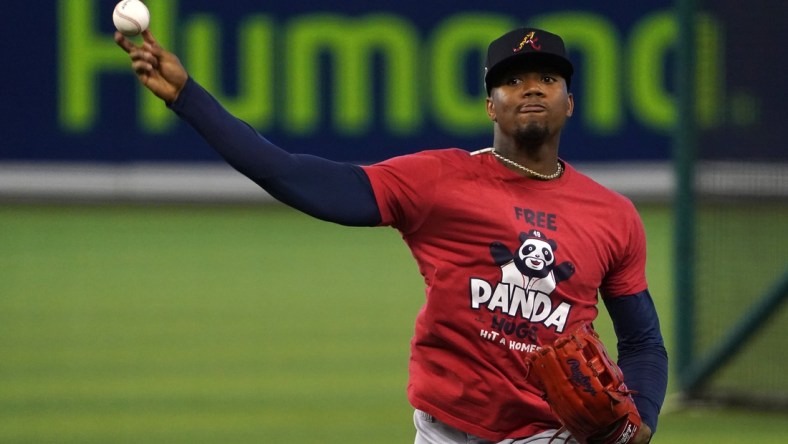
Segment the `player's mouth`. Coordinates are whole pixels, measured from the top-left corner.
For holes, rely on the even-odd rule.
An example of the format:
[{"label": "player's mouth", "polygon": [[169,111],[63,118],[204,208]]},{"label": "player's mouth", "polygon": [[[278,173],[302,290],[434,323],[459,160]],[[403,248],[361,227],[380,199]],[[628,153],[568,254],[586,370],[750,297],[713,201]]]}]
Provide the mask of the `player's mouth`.
[{"label": "player's mouth", "polygon": [[532,268],[537,269],[542,267],[543,265],[543,261],[540,260],[530,259],[529,262]]},{"label": "player's mouth", "polygon": [[538,104],[523,104],[525,105],[521,105],[518,109],[518,112],[523,113],[537,113],[546,111],[546,107],[544,105]]}]

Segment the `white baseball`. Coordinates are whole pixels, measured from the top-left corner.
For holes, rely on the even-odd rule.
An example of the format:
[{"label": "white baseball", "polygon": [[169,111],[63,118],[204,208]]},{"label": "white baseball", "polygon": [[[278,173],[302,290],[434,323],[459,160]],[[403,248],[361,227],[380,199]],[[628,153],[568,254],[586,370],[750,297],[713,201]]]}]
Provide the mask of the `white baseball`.
[{"label": "white baseball", "polygon": [[148,28],[150,21],[150,14],[148,9],[145,4],[138,0],[122,0],[116,6],[113,13],[113,22],[117,30],[127,36],[136,36]]}]

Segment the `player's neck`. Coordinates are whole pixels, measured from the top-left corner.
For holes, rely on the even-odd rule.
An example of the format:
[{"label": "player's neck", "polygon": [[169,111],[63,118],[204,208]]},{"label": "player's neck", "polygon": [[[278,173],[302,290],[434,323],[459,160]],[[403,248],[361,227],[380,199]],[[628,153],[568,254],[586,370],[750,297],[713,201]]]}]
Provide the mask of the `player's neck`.
[{"label": "player's neck", "polygon": [[496,153],[512,162],[502,161],[503,164],[514,171],[523,172],[524,168],[532,170],[544,175],[550,175],[556,172],[558,160],[558,153],[557,144],[543,142],[538,144],[518,143],[495,143],[493,147]]}]

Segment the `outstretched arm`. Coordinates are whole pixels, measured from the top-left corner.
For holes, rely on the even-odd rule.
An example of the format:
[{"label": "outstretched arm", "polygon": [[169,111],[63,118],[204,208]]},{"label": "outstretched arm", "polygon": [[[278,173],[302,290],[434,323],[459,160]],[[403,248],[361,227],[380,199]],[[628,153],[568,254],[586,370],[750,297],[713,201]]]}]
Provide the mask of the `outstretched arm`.
[{"label": "outstretched arm", "polygon": [[177,57],[159,45],[150,31],[143,32],[143,43],[139,47],[119,33],[115,33],[115,41],[131,57],[132,67],[140,82],[194,128],[230,165],[259,185],[280,201],[317,218],[346,225],[373,226],[380,223],[381,217],[368,177],[360,166],[347,163],[335,162],[313,156],[288,153],[261,136],[249,125],[233,116],[217,101],[190,77]]}]

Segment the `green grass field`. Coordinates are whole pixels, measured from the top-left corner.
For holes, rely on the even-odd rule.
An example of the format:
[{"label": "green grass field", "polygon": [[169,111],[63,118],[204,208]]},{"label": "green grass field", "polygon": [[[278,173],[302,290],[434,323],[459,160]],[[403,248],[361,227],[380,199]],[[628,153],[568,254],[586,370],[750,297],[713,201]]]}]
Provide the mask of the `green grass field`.
[{"label": "green grass field", "polygon": [[[217,443],[221,442],[396,443],[413,442],[411,410],[405,397],[408,348],[414,318],[423,298],[422,284],[413,260],[396,231],[386,228],[347,228],[314,220],[279,206],[233,207],[161,206],[6,206],[0,206],[0,401],[0,443]],[[788,429],[788,415],[707,408],[677,409],[668,401],[654,443],[783,443]],[[671,221],[669,210],[659,207],[641,208],[650,244],[648,273],[668,344],[672,344]],[[612,336],[604,314],[598,325],[607,341]]]}]

